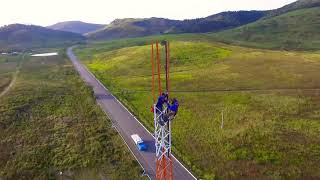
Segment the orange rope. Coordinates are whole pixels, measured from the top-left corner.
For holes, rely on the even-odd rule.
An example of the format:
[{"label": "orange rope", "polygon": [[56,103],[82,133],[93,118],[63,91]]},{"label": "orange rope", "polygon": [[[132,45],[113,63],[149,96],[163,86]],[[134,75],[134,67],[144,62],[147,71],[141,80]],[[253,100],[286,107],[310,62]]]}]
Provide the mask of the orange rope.
[{"label": "orange rope", "polygon": [[161,95],[162,91],[161,84],[160,69],[160,63],[159,48],[159,44],[157,40],[156,45],[157,55],[157,59],[158,73],[158,83],[159,91],[159,95]]},{"label": "orange rope", "polygon": [[[168,42],[167,46],[168,52],[168,56],[167,60],[168,60],[167,66],[167,70],[168,78],[167,77],[168,83],[168,96],[171,97],[169,96],[170,90],[170,44],[168,40],[167,44]],[[168,158],[170,159],[169,170],[169,180],[173,180],[173,164],[171,156]],[[171,138],[171,137],[172,136],[168,137]]]},{"label": "orange rope", "polygon": [[155,90],[154,86],[155,88],[154,79],[155,79],[154,76],[155,72],[154,74],[154,43],[152,40],[152,55],[151,59],[152,67],[152,90],[153,100],[153,104],[154,104],[156,99],[155,94]]},{"label": "orange rope", "polygon": [[167,52],[168,50],[167,55],[167,61],[168,59],[167,66],[167,79],[168,83],[167,81],[168,87],[166,88],[168,88],[167,92],[168,90],[168,95],[170,98],[170,93],[169,95],[170,91],[170,45],[168,41],[167,43]]}]

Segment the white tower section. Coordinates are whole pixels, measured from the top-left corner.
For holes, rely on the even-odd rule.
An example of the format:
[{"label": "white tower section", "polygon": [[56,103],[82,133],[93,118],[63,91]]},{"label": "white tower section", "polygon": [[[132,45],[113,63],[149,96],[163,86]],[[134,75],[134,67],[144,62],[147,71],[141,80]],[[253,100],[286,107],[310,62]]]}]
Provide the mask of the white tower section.
[{"label": "white tower section", "polygon": [[162,180],[173,179],[172,170],[171,148],[171,121],[164,122],[163,117],[168,109],[166,108],[165,107],[163,111],[160,111],[154,104],[154,114],[155,136],[156,158],[157,175],[157,179]]}]

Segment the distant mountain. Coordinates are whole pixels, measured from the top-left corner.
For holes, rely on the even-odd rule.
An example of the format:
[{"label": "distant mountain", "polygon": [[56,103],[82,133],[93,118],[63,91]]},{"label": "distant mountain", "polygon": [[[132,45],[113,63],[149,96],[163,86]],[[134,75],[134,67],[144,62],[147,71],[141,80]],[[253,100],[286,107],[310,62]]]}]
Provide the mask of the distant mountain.
[{"label": "distant mountain", "polygon": [[229,12],[224,12],[209,16],[205,18],[194,19],[190,20],[185,20],[176,24],[174,28],[171,32],[172,33],[199,33],[214,32],[232,28],[247,24],[255,21],[265,16],[265,12],[261,11],[227,11]]},{"label": "distant mountain", "polygon": [[168,33],[168,30],[169,32],[172,26],[173,28],[175,24],[179,22],[179,21],[172,20],[160,18],[133,19],[130,18],[126,19],[118,19],[114,21],[110,24],[105,27],[94,32],[91,32],[85,35],[90,39],[95,40],[105,40],[122,38],[135,37],[151,35],[162,34]]},{"label": "distant mountain", "polygon": [[31,25],[15,24],[11,24],[13,25],[4,26],[0,28],[0,50],[7,50],[9,49],[22,50],[39,47],[51,47],[61,45],[66,45],[85,40],[83,36],[75,33],[60,31],[49,29],[43,27]]},{"label": "distant mountain", "polygon": [[130,19],[119,19],[114,21],[110,24],[105,27],[89,33],[85,34],[89,39],[94,40],[106,40],[123,38],[138,37],[143,36],[164,34],[187,33],[199,33],[216,32],[220,31],[234,28],[242,26],[256,21],[262,19],[266,19],[283,14],[289,12],[301,9],[315,7],[319,6],[320,0],[299,0],[295,2],[278,9],[266,11],[246,11],[224,12],[203,18],[187,20],[182,21],[159,18]]},{"label": "distant mountain", "polygon": [[84,23],[86,22],[76,21],[67,21],[65,22],[59,22],[59,23],[46,27],[48,28],[56,30],[58,30],[70,32],[81,34],[85,34],[89,32],[95,31],[99,29],[104,27],[105,25],[100,24]]},{"label": "distant mountain", "polygon": [[219,41],[232,44],[249,46],[262,48],[281,49],[285,49],[289,50],[294,49],[299,50],[309,50],[320,49],[320,5],[319,7],[307,8],[288,12],[278,16],[274,16],[267,18],[262,19],[258,21],[238,28],[217,33],[213,34],[212,37]]},{"label": "distant mountain", "polygon": [[105,40],[122,38],[135,37],[145,36],[152,35],[180,33],[202,33],[222,30],[237,27],[258,20],[264,16],[264,12],[258,11],[239,11],[237,12],[225,12],[204,18],[188,20],[180,21],[161,18],[128,19],[118,19],[114,21],[110,24],[105,27],[94,32],[91,32],[85,35],[90,39],[95,40]]}]

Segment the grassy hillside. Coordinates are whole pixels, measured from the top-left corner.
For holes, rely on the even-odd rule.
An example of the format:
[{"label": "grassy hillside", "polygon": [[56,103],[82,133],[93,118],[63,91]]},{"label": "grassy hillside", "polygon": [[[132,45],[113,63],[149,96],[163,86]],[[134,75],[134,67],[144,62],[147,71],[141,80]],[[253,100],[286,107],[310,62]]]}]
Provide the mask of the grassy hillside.
[{"label": "grassy hillside", "polygon": [[0,62],[1,66],[0,67],[0,92],[5,89],[10,82],[14,73],[16,70],[18,66],[19,61],[14,57],[12,57],[0,55]]},{"label": "grassy hillside", "polygon": [[[91,90],[81,80],[67,58],[63,55],[54,57],[16,57],[0,56],[0,87],[6,86],[12,79],[15,73],[18,79],[6,94],[0,97],[0,179],[124,179],[140,179],[141,169],[129,152],[119,136],[111,126],[111,123],[96,104]],[[16,74],[17,68],[20,71]],[[3,88],[0,88],[1,94]]]},{"label": "grassy hillside", "polygon": [[251,24],[234,29],[217,33],[212,35],[213,38],[220,41],[238,45],[242,45],[262,48],[283,49],[307,49],[311,50],[320,49],[320,7],[314,7],[316,8],[305,9],[294,11],[278,16],[266,19],[261,20]]},{"label": "grassy hillside", "polygon": [[104,40],[124,38],[137,37],[150,35],[155,34],[160,34],[165,33],[179,21],[177,21],[160,18],[139,19],[135,19],[130,18],[126,19],[118,19],[114,21],[110,24],[105,27],[94,32],[91,32],[86,35],[89,39],[94,40]]},{"label": "grassy hillside", "polygon": [[[194,36],[187,41],[182,40],[180,36],[168,36],[171,41],[171,73],[172,97],[177,97],[180,101],[180,107],[178,116],[173,122],[173,140],[174,152],[199,178],[210,179],[216,178],[227,179],[249,178],[254,179],[302,179],[319,178],[320,146],[320,118],[319,109],[320,105],[319,92],[320,53],[289,52],[249,49],[214,43],[204,41]],[[95,44],[77,50],[77,54],[82,60],[106,86],[130,108],[149,129],[153,129],[152,114],[149,109],[152,103],[151,88],[151,77],[150,46],[141,45],[147,38],[142,39],[124,40]],[[123,48],[126,43],[131,47]],[[224,117],[222,126],[222,112]],[[131,46],[135,44],[141,46]]]},{"label": "grassy hillside", "polygon": [[254,22],[260,19],[266,19],[293,11],[307,8],[316,7],[320,6],[320,0],[299,0],[295,2],[274,10],[262,11],[229,11],[220,13],[203,18],[192,19],[180,21],[161,18],[153,18],[135,19],[131,18],[125,19],[120,19],[116,20],[110,24],[105,27],[89,33],[87,35],[88,38],[92,40],[107,40],[124,38],[139,37],[151,35],[169,34],[188,33],[199,33],[216,32],[241,26]]},{"label": "grassy hillside", "polygon": [[267,15],[267,17],[270,17],[279,15],[284,14],[291,11],[302,9],[310,8],[315,7],[319,7],[320,5],[320,0],[298,0],[294,2],[285,6],[274,10],[266,11]]},{"label": "grassy hillside", "polygon": [[53,25],[46,27],[48,28],[56,30],[71,32],[81,34],[85,34],[89,32],[96,31],[96,30],[101,28],[105,26],[105,25],[100,24],[84,23],[86,22],[76,21],[67,21],[65,22],[60,22]]},{"label": "grassy hillside", "polygon": [[202,18],[190,20],[185,20],[175,26],[170,32],[171,33],[198,33],[215,32],[219,31],[233,28],[241,26],[255,21],[265,16],[265,12],[263,11],[226,11],[228,12],[224,12],[209,16],[205,18]]},{"label": "grassy hillside", "polygon": [[44,48],[49,47],[63,46],[67,46],[76,42],[80,42],[86,39],[84,37],[75,33],[59,31],[53,30],[38,26],[29,25],[15,24],[11,24],[13,25],[4,26],[0,28],[0,51],[20,51],[38,47]]},{"label": "grassy hillside", "polygon": [[187,33],[202,33],[207,32],[218,31],[231,28],[236,27],[256,21],[264,16],[264,12],[260,11],[240,11],[236,12],[225,12],[203,18],[180,21],[161,18],[130,19],[121,19],[113,21],[112,23],[104,28],[97,30],[97,31],[88,33],[87,37],[92,40],[106,40],[123,38],[138,37],[152,35],[166,34]]}]

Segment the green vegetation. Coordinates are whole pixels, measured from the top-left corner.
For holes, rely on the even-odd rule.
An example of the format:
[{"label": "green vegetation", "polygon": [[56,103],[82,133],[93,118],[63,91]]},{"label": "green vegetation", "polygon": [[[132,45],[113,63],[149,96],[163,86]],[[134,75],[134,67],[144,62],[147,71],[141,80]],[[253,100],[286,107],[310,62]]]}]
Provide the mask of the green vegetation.
[{"label": "green vegetation", "polygon": [[[84,84],[65,55],[51,57],[34,57],[26,56],[23,60],[21,56],[12,57],[6,56],[0,56],[0,81],[1,87],[7,85],[19,65],[20,71],[14,84],[6,94],[0,98],[0,179],[106,179],[140,179],[141,168],[129,152],[117,132],[111,127],[111,123],[96,104],[92,90]],[[59,53],[64,55],[64,50]]]},{"label": "green vegetation", "polygon": [[140,37],[150,35],[168,34],[185,33],[198,33],[215,32],[236,27],[250,23],[255,21],[261,18],[265,15],[265,11],[229,11],[212,15],[207,17],[181,21],[177,20],[173,20],[162,18],[144,18],[136,19],[132,18],[122,19],[117,19],[105,27],[92,32],[87,33],[86,36],[91,40],[105,40],[125,38],[136,37]]},{"label": "green vegetation", "polygon": [[13,79],[16,71],[17,71],[19,64],[19,59],[18,59],[14,57],[0,55],[0,65],[1,63],[0,70],[0,94],[7,88]]},{"label": "green vegetation", "polygon": [[[151,35],[189,33],[211,33],[239,27],[238,29],[224,32],[214,35],[215,40],[231,43],[262,48],[304,49],[319,49],[319,39],[312,39],[319,28],[319,13],[314,12],[312,13],[302,12],[293,16],[296,13],[286,14],[297,10],[306,10],[309,8],[319,8],[320,4],[319,0],[299,0],[280,8],[274,10],[260,11],[229,11],[223,12],[206,17],[181,21],[161,18],[140,18],[136,19],[132,18],[121,19],[117,19],[108,25],[95,31],[90,32],[86,34],[88,39],[98,41],[124,38],[141,37]],[[246,26],[249,22],[254,24]],[[276,17],[281,15],[281,18]],[[267,34],[266,37],[262,35]]]},{"label": "green vegetation", "polygon": [[92,42],[89,44],[78,46],[82,48],[80,49],[84,49],[87,51],[77,51],[82,54],[81,55],[86,57],[87,59],[92,58],[93,54],[108,51],[124,48],[124,47],[139,46],[150,44],[151,40],[158,40],[159,42],[165,39],[168,40],[181,40],[181,41],[185,40],[198,42],[196,41],[210,41],[210,37],[208,35],[204,34],[180,34],[178,35],[165,35],[151,36],[147,36],[139,38],[126,38],[118,40],[102,41],[97,42]]},{"label": "green vegetation", "polygon": [[319,7],[320,5],[320,1],[318,0],[298,0],[281,8],[269,11],[267,11],[267,17],[275,16],[279,15],[292,11],[302,9],[310,8],[315,7]]},{"label": "green vegetation", "polygon": [[316,8],[305,9],[294,11],[274,17],[270,18],[263,19],[245,26],[238,28],[214,34],[211,34],[213,38],[219,41],[233,44],[254,47],[273,49],[281,49],[288,50],[292,49],[301,50],[316,50],[320,49],[320,35],[319,31],[320,27],[320,7],[314,7]]},{"label": "green vegetation", "polygon": [[[210,42],[207,35],[189,35],[179,36],[174,35],[153,37],[160,40],[165,38],[171,41],[171,76],[172,97],[178,97],[181,107],[177,117],[173,122],[173,139],[174,153],[199,177],[207,179],[219,178],[224,179],[236,179],[241,177],[259,179],[269,178],[302,179],[320,177],[320,169],[318,165],[320,161],[320,113],[319,84],[320,52],[289,52],[251,49]],[[78,48],[76,52],[80,58],[99,79],[151,130],[153,129],[152,114],[149,109],[152,104],[151,85],[151,46],[143,45],[151,42],[151,37],[135,39],[129,39],[88,45]],[[224,118],[222,127],[222,113]]]}]

